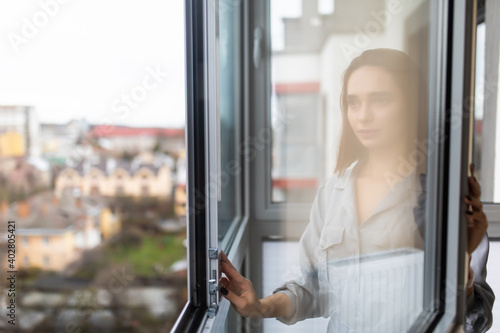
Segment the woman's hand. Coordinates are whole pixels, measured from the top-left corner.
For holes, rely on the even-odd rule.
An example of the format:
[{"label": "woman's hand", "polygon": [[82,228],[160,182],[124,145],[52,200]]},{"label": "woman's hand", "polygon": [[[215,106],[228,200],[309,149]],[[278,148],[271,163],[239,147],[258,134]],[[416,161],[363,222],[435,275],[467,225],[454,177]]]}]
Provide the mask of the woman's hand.
[{"label": "woman's hand", "polygon": [[252,285],[251,281],[243,277],[236,269],[228,259],[224,252],[221,252],[221,271],[227,276],[221,278],[219,285],[222,286],[220,290],[224,297],[229,300],[235,310],[241,315],[245,317],[256,318],[264,318],[264,306],[258,298]]},{"label": "woman's hand", "polygon": [[468,224],[468,246],[467,250],[470,255],[478,247],[486,232],[488,226],[488,222],[486,216],[482,210],[483,206],[480,200],[481,192],[481,188],[479,183],[474,176],[474,165],[471,163],[470,168],[471,176],[468,177],[469,195],[464,198],[465,203],[469,206],[466,211],[466,217]]}]

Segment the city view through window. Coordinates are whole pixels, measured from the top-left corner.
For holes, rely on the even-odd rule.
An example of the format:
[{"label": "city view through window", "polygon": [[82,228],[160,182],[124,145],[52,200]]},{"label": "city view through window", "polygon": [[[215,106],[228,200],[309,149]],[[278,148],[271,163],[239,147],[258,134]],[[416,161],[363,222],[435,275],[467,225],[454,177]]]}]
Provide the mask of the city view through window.
[{"label": "city view through window", "polygon": [[[152,332],[169,331],[187,301],[186,220],[186,185],[184,55],[184,24],[183,1],[138,0],[86,1],[41,0],[0,3],[0,70],[3,74],[0,78],[0,236],[1,283],[0,306],[3,310],[0,331],[47,332]],[[8,292],[15,285],[15,296]],[[13,303],[16,310],[7,309]]]}]

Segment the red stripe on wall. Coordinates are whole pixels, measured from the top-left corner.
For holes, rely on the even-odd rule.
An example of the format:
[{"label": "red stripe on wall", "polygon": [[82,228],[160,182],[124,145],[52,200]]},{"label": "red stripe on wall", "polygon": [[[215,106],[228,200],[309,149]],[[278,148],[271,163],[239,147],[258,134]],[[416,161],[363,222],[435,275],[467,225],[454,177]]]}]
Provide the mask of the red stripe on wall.
[{"label": "red stripe on wall", "polygon": [[272,181],[273,188],[290,189],[313,188],[317,187],[317,180],[313,178],[301,178],[297,179],[283,178],[277,178]]},{"label": "red stripe on wall", "polygon": [[274,91],[276,94],[299,93],[314,93],[320,91],[320,82],[300,82],[298,83],[278,83],[274,84]]}]

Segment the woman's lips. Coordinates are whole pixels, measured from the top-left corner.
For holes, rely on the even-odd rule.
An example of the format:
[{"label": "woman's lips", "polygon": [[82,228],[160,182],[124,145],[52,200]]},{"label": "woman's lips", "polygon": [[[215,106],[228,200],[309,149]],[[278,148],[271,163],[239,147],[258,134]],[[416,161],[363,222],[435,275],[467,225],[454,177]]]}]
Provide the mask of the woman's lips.
[{"label": "woman's lips", "polygon": [[357,132],[359,136],[365,139],[367,139],[371,138],[377,134],[378,132],[378,130],[370,129],[368,130],[358,130]]}]

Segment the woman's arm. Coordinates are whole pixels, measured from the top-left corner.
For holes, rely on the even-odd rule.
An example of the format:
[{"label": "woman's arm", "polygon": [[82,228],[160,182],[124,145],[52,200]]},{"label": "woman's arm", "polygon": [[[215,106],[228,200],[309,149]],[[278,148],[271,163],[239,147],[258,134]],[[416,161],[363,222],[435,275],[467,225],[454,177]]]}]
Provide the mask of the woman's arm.
[{"label": "woman's arm", "polygon": [[485,214],[483,211],[483,206],[480,200],[481,192],[481,188],[479,183],[474,176],[474,166],[472,163],[470,169],[471,174],[468,178],[469,195],[464,198],[464,202],[469,206],[466,212],[466,216],[468,227],[468,242],[467,250],[469,254],[473,253],[482,241],[486,233],[488,226],[488,222]]},{"label": "woman's arm", "polygon": [[330,192],[326,188],[326,181],[320,185],[311,210],[310,221],[299,242],[299,253],[297,270],[293,269],[293,273],[287,276],[287,282],[275,290],[272,295],[259,300],[256,294],[251,281],[243,277],[231,263],[223,253],[221,257],[221,271],[227,276],[222,278],[220,284],[224,286],[221,291],[225,298],[229,300],[236,311],[242,316],[256,318],[269,318],[274,317],[286,324],[290,325],[304,319],[321,316],[328,317],[328,292],[320,291],[318,279],[318,246],[324,223],[323,214],[325,210],[327,198]]},{"label": "woman's arm", "polygon": [[471,289],[468,290],[467,305],[467,309],[465,321],[465,331],[468,333],[485,332],[492,326],[492,310],[495,298],[493,291],[486,281],[486,267],[489,250],[489,241],[486,234],[483,239],[471,256],[470,269],[473,273],[471,278],[473,279]]},{"label": "woman's arm", "polygon": [[464,200],[468,207],[466,215],[468,226],[468,242],[467,250],[470,255],[467,295],[467,308],[465,322],[465,332],[485,332],[491,327],[492,321],[492,309],[495,297],[493,291],[486,281],[486,268],[489,250],[489,241],[486,232],[488,225],[487,218],[483,211],[483,206],[480,200],[481,192],[481,188],[479,183],[474,176],[474,165],[470,165],[471,176],[468,178],[469,194]]}]

